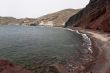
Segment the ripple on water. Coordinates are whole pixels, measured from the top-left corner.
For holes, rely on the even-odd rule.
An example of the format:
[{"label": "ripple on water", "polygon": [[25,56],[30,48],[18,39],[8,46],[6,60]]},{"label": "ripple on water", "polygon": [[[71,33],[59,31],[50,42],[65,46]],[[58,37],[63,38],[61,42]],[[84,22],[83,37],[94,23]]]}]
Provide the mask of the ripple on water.
[{"label": "ripple on water", "polygon": [[43,65],[58,63],[62,63],[61,62],[65,63],[70,57],[71,56],[75,58],[79,56],[80,54],[78,50],[78,49],[83,48],[82,46],[83,42],[82,35],[77,33],[74,31],[72,32],[67,30],[63,28],[48,27],[36,26],[32,27],[34,26],[0,26],[0,57],[3,58],[8,59],[16,63],[21,64],[30,68],[32,67],[30,66],[36,66],[36,64]]}]

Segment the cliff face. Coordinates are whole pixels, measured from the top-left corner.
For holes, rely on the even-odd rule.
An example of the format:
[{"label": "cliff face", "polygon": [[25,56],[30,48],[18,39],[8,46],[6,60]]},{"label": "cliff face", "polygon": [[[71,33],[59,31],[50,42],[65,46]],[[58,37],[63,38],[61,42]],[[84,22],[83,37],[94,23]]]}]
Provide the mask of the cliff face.
[{"label": "cliff face", "polygon": [[71,18],[67,21],[65,26],[67,27],[68,26],[72,26],[81,27],[89,29],[101,30],[102,31],[110,32],[110,0],[90,0],[90,3],[83,9],[78,13],[77,14],[72,16],[73,17],[69,17]]}]

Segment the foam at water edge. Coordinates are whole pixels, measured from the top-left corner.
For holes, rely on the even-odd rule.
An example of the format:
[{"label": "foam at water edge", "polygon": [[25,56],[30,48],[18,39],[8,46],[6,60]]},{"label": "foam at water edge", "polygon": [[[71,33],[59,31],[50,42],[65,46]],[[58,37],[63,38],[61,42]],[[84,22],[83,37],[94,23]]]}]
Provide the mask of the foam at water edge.
[{"label": "foam at water edge", "polygon": [[87,35],[87,34],[80,33],[78,30],[73,30],[69,28],[65,28],[70,31],[74,31],[79,34],[82,35],[84,41],[83,45],[86,46],[87,46],[87,47],[91,54],[92,53],[94,52],[92,50],[91,47],[92,44],[90,39]]}]

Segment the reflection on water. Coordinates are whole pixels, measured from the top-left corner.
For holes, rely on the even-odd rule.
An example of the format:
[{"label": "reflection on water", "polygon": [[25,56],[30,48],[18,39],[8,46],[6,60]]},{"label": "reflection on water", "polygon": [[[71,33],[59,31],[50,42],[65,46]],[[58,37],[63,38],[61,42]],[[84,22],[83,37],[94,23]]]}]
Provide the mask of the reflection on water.
[{"label": "reflection on water", "polygon": [[67,60],[69,56],[73,55],[74,56],[78,56],[78,51],[75,49],[81,48],[82,43],[82,39],[81,35],[77,34],[76,32],[72,32],[63,28],[46,27],[40,26],[0,26],[0,58],[7,59],[8,59],[17,63],[21,63],[27,65],[32,64],[36,61],[37,62],[38,60],[45,61],[43,60],[50,61],[53,63],[58,62],[65,61]]}]

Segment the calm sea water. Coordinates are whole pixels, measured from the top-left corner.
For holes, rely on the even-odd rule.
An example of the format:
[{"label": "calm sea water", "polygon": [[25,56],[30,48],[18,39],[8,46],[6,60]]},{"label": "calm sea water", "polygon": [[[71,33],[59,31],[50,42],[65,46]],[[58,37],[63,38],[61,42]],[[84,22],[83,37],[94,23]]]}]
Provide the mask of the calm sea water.
[{"label": "calm sea water", "polygon": [[47,63],[49,64],[62,62],[66,62],[71,55],[74,57],[79,56],[78,51],[77,49],[81,48],[82,42],[83,44],[82,36],[76,33],[77,32],[72,32],[66,29],[62,28],[49,27],[37,26],[10,26],[6,25],[2,26],[1,24],[0,29],[0,59],[7,59],[19,64],[21,64],[27,66],[35,65],[35,63]]}]

